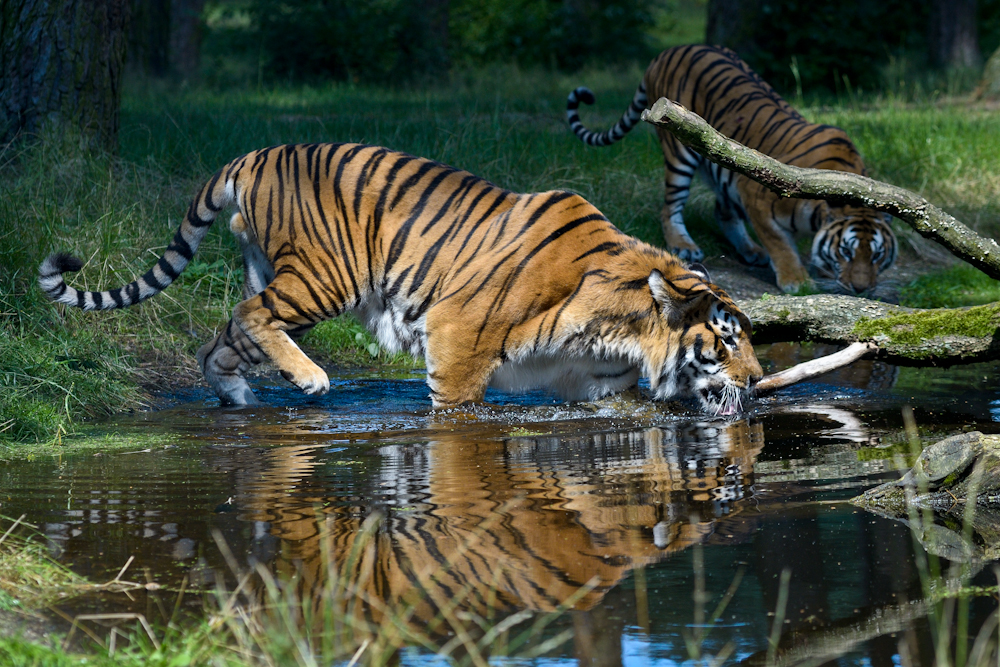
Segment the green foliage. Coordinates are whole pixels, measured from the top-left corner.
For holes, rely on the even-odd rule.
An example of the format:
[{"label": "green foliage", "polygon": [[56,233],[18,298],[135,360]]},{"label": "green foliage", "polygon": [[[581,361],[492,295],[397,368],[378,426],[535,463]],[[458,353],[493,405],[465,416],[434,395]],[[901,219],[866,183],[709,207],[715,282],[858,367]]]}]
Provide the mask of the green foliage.
[{"label": "green foliage", "polygon": [[1000,281],[991,278],[977,269],[967,264],[961,264],[946,270],[922,276],[901,289],[900,303],[907,306],[922,308],[936,308],[980,305],[992,302],[1000,301]]},{"label": "green foliage", "polygon": [[851,92],[859,88],[874,89],[881,83],[879,65],[905,54],[923,60],[928,10],[927,3],[904,0],[846,4],[837,0],[765,0],[754,14],[751,25],[744,27],[752,45],[740,54],[756,72],[780,91],[810,90],[820,87],[833,91]]},{"label": "green foliage", "polygon": [[319,75],[336,80],[375,81],[397,79],[442,69],[447,64],[444,46],[434,35],[432,21],[428,14],[428,3],[403,0],[369,0],[362,2],[347,0],[309,0],[293,3],[282,0],[253,0],[249,6],[253,19],[252,44],[257,44],[264,59],[263,66],[273,75],[299,78]]},{"label": "green foliage", "polygon": [[220,70],[269,81],[310,80],[365,82],[401,82],[441,76],[454,64],[462,67],[503,62],[575,70],[587,63],[647,62],[663,45],[651,41],[650,34],[669,35],[678,27],[688,37],[703,34],[704,8],[693,20],[690,5],[700,0],[578,0],[570,3],[559,0],[372,0],[364,3],[347,0],[308,0],[292,3],[281,0],[217,0],[208,4],[206,11],[207,33],[204,46],[208,80],[221,82]]},{"label": "green foliage", "polygon": [[478,64],[500,61],[514,61],[522,65],[553,65],[561,69],[574,70],[589,62],[615,63],[646,60],[657,51],[656,45],[647,44],[646,30],[654,24],[652,9],[659,3],[615,0],[591,0],[572,2],[551,0],[455,0],[451,4],[449,28],[453,40],[452,55],[456,62],[466,61]]},{"label": "green foliage", "polygon": [[916,345],[931,338],[953,335],[979,338],[988,337],[995,333],[1000,325],[1000,304],[995,303],[971,308],[961,311],[950,310],[920,312],[909,314],[903,314],[876,320],[858,320],[852,332],[864,340],[878,339],[883,336],[898,345]]},{"label": "green foliage", "polygon": [[371,334],[357,319],[349,314],[338,318],[320,323],[304,338],[303,344],[323,356],[334,359],[341,364],[357,366],[366,366],[374,364],[408,367],[422,367],[424,362],[423,358],[417,359],[405,353],[391,353],[382,348]]},{"label": "green foliage", "polygon": [[1000,0],[976,0],[977,18],[976,25],[982,54],[985,59],[998,48],[1000,48]]}]

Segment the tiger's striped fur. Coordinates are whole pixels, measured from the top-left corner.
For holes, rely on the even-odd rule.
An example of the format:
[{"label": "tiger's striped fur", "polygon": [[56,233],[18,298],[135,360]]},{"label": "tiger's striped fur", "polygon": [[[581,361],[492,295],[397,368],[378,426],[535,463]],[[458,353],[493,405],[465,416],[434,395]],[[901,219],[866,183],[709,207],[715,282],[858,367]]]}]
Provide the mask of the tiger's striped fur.
[{"label": "tiger's striped fur", "polygon": [[127,307],[159,293],[182,272],[220,210],[234,202],[239,206],[229,225],[242,246],[246,277],[243,296],[225,330],[197,353],[206,379],[224,404],[250,404],[256,400],[243,375],[250,367],[269,358],[286,378],[311,395],[329,391],[328,375],[302,352],[294,341],[318,322],[349,311],[357,315],[387,349],[425,356],[428,382],[435,407],[482,400],[488,384],[514,390],[548,386],[568,399],[593,399],[631,387],[645,373],[657,398],[696,396],[707,410],[730,413],[738,409],[740,398],[762,373],[749,341],[750,323],[728,296],[697,269],[687,269],[674,256],[624,235],[584,198],[569,192],[515,194],[464,171],[380,147],[354,144],[283,145],[252,152],[223,167],[199,192],[169,247],[152,269],[128,286],[102,292],[80,291],[66,285],[61,273],[80,269],[80,260],[53,254],[40,267],[40,285],[53,300],[88,310]]},{"label": "tiger's striped fur", "polygon": [[[868,208],[829,205],[826,201],[781,198],[757,182],[705,161],[664,129],[657,130],[666,165],[665,200],[661,220],[668,248],[684,261],[700,261],[705,256],[686,230],[683,215],[693,177],[699,168],[716,194],[715,217],[722,230],[744,260],[751,265],[769,265],[774,269],[778,285],[785,291],[795,291],[810,279],[800,260],[793,238],[796,234],[813,234],[812,261],[819,278],[836,280],[835,289],[849,293],[867,293],[877,286],[879,274],[894,263],[897,243],[887,215]],[[790,165],[865,174],[865,165],[845,132],[833,126],[809,123],[732,51],[715,46],[691,45],[665,50],[649,65],[628,109],[610,130],[600,133],[587,130],[576,112],[580,102],[591,104],[594,96],[587,88],[576,88],[567,99],[567,118],[574,133],[588,145],[606,146],[620,139],[635,125],[648,100],[666,97],[695,112],[723,134]],[[748,235],[745,223],[750,223],[763,249]]]}]

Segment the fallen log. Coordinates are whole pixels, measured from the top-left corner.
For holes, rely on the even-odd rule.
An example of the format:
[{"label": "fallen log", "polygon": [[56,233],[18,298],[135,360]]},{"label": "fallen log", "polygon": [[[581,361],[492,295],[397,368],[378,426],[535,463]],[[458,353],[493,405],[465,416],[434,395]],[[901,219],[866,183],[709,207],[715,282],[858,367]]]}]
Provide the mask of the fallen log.
[{"label": "fallen log", "polygon": [[834,295],[815,295],[806,297],[773,296],[739,304],[753,322],[753,340],[755,344],[794,341],[848,344],[846,348],[836,353],[806,362],[764,378],[754,388],[755,395],[761,396],[832,371],[863,357],[874,358],[898,365],[917,366],[946,366],[1000,359],[1000,303],[961,309],[914,309],[854,297]]},{"label": "fallen log", "polygon": [[1000,302],[975,307],[948,309],[915,309],[854,297],[838,295],[770,296],[738,304],[753,322],[753,344],[795,341],[803,341],[849,344],[859,342],[871,342],[878,347],[873,352],[874,358],[898,365],[921,366],[947,366],[1000,359]]}]

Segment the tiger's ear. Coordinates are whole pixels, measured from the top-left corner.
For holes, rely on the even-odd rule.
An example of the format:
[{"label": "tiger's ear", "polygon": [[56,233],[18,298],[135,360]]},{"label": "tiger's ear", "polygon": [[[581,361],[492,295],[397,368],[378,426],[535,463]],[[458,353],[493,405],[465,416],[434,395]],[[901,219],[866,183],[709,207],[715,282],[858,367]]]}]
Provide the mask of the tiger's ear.
[{"label": "tiger's ear", "polygon": [[676,326],[682,321],[686,314],[696,303],[699,299],[686,299],[673,289],[660,271],[653,269],[648,278],[648,282],[652,296],[659,307],[660,312],[671,326]]},{"label": "tiger's ear", "polygon": [[672,306],[675,300],[668,287],[664,277],[659,270],[654,269],[650,274],[648,278],[648,282],[653,299],[663,308],[668,308]]},{"label": "tiger's ear", "polygon": [[705,282],[711,282],[711,278],[706,268],[701,263],[695,262],[686,266],[686,269],[690,272],[696,275]]}]

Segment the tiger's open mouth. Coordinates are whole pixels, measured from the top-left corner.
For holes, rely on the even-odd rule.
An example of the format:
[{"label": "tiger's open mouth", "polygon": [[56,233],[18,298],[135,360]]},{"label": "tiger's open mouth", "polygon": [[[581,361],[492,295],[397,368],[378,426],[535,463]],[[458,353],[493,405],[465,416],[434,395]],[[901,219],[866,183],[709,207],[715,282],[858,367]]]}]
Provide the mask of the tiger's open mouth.
[{"label": "tiger's open mouth", "polygon": [[745,390],[735,385],[729,383],[721,385],[706,387],[699,390],[699,397],[706,410],[717,416],[730,416],[741,412],[743,408],[742,404]]}]

